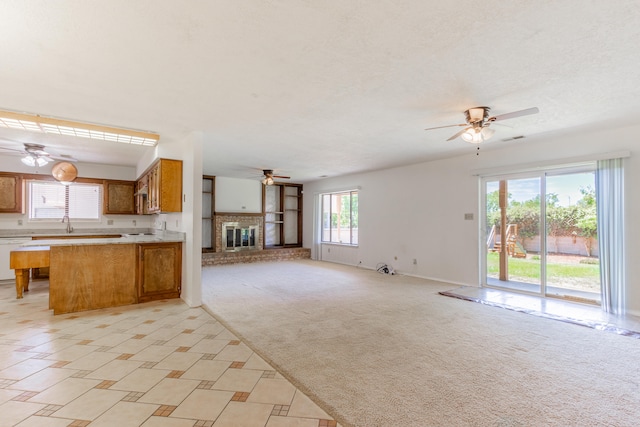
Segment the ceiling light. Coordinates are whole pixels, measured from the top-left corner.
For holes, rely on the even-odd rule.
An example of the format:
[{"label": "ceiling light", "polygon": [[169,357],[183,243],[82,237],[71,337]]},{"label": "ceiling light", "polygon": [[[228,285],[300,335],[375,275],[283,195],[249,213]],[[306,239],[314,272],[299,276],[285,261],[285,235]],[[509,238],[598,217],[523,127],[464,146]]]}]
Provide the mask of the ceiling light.
[{"label": "ceiling light", "polygon": [[494,135],[495,131],[495,130],[487,126],[485,126],[484,128],[483,126],[481,133],[484,141],[490,138]]},{"label": "ceiling light", "polygon": [[38,166],[40,167],[45,165],[49,162],[46,158],[42,157],[36,156],[29,154],[22,158],[21,159],[22,163],[28,166],[33,167]]},{"label": "ceiling light", "polygon": [[43,133],[64,135],[110,141],[146,146],[153,146],[157,145],[159,138],[158,134],[147,132],[72,121],[68,120],[60,119],[0,110],[0,127],[38,132]]},{"label": "ceiling light", "polygon": [[274,181],[272,177],[269,176],[262,180],[262,183],[265,185],[273,185]]},{"label": "ceiling light", "polygon": [[494,135],[495,131],[486,126],[484,127],[474,127],[468,128],[465,132],[461,134],[461,138],[466,142],[478,144],[490,138]]},{"label": "ceiling light", "polygon": [[480,143],[483,141],[483,137],[480,129],[474,128],[469,128],[461,135],[462,139],[467,142],[474,143]]}]

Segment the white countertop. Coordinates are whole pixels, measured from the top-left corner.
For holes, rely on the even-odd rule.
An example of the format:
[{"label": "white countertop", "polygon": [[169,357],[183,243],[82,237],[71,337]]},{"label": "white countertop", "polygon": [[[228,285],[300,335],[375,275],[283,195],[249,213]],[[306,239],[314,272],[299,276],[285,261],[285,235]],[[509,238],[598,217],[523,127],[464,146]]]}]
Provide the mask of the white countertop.
[{"label": "white countertop", "polygon": [[[44,239],[32,240],[20,242],[20,247],[37,246],[67,246],[90,245],[121,244],[146,243],[175,242],[184,242],[184,233],[176,232],[165,232],[154,234],[123,234],[117,238],[81,238],[77,237],[71,238],[55,238],[58,236],[52,235],[50,239]],[[94,235],[100,235],[101,233],[92,233]],[[114,233],[103,233],[101,234],[116,234]],[[66,236],[66,234],[60,236]]]}]

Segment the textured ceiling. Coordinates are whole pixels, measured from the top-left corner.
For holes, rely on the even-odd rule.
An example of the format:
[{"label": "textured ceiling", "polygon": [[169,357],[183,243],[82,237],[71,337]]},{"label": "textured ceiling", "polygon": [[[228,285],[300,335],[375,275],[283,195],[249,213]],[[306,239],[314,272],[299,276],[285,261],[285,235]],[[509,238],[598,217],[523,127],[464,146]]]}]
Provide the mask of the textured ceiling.
[{"label": "textured ceiling", "polygon": [[[157,132],[163,141],[179,140],[192,131],[204,132],[204,173],[241,178],[256,176],[256,169],[271,168],[297,182],[475,152],[474,148],[460,139],[445,142],[458,128],[424,131],[426,127],[462,123],[464,109],[487,104],[495,115],[537,106],[541,113],[503,122],[486,149],[504,144],[531,144],[550,135],[591,128],[635,124],[640,106],[640,54],[640,8],[636,0],[539,2],[525,1],[454,1],[417,0],[395,1],[265,1],[85,0],[67,1],[4,0],[0,17],[0,108]],[[133,165],[144,149],[108,143],[38,135],[0,129],[0,146],[20,146],[20,142],[39,142],[59,153],[70,154],[85,162]],[[502,140],[521,135],[527,138],[508,142]]]}]

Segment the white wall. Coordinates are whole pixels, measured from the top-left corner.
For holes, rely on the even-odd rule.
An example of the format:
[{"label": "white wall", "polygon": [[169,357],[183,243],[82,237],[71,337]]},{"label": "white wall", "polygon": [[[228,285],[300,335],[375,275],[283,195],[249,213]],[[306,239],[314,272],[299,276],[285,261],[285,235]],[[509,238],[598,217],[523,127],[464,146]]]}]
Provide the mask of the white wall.
[{"label": "white wall", "polygon": [[258,180],[253,180],[222,177],[216,177],[215,184],[215,212],[222,212],[245,213],[262,213],[262,183]]},{"label": "white wall", "polygon": [[193,307],[201,305],[201,252],[202,228],[202,132],[193,132],[178,141],[162,141],[156,148],[154,156],[144,157],[138,164],[138,173],[142,174],[151,163],[157,158],[167,158],[183,161],[183,205],[182,212],[162,214],[166,221],[167,230],[184,232],[186,237],[183,247],[183,263],[182,292],[181,297],[189,306]]},{"label": "white wall", "polygon": [[[640,182],[640,146],[634,137],[640,133],[640,126],[580,134],[551,139],[539,138],[515,141],[504,148],[492,149],[490,143],[485,144],[477,157],[474,147],[469,146],[469,154],[459,157],[380,171],[346,176],[305,184],[303,240],[304,246],[312,248],[312,256],[319,260],[321,256],[313,226],[317,213],[316,201],[320,192],[359,188],[359,246],[355,257],[364,267],[373,268],[381,261],[404,273],[441,280],[455,284],[479,286],[479,179],[475,175],[479,169],[501,172],[526,164],[557,164],[559,159],[574,158],[621,150],[631,151],[632,157],[625,160],[626,180],[626,204],[627,306],[631,313],[640,314],[640,285],[634,278],[640,274],[640,263],[632,261],[640,258],[640,227],[635,219],[640,216],[640,194],[634,187],[634,182]],[[474,213],[474,221],[464,220],[464,213]],[[412,265],[413,258],[417,259],[417,265]]]}]

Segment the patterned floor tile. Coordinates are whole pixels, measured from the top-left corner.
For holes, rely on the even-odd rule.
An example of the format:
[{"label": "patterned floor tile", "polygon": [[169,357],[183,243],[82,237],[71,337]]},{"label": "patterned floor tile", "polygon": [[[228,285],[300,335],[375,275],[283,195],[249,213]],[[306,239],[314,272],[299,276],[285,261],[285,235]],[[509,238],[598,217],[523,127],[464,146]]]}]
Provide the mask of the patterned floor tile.
[{"label": "patterned floor tile", "polygon": [[0,322],[0,424],[45,427],[87,427],[141,425],[147,427],[213,427],[237,425],[279,427],[329,427],[336,425],[334,421],[294,387],[236,336],[200,308],[188,308],[181,300],[167,300],[145,304],[55,316],[49,311],[46,290],[37,298],[37,288],[41,284],[35,282],[26,302],[15,303],[15,287],[3,287],[0,282],[0,311],[12,322]]}]

